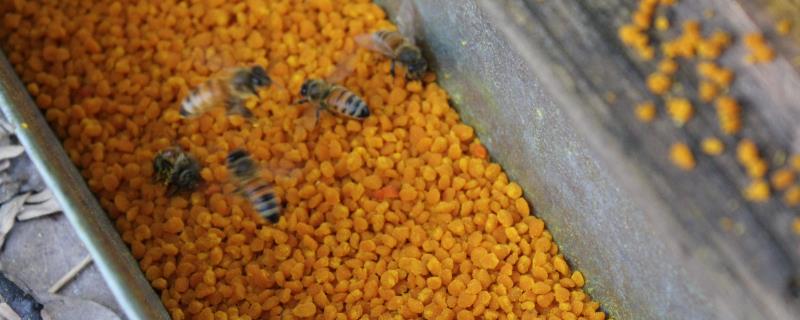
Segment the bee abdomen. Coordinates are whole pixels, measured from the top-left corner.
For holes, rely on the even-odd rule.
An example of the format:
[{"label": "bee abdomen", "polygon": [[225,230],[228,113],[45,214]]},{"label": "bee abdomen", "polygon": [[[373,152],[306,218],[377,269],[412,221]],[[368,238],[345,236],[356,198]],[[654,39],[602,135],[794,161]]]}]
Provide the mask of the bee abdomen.
[{"label": "bee abdomen", "polygon": [[184,117],[191,117],[199,115],[214,105],[220,92],[219,83],[211,81],[211,82],[204,83],[192,90],[182,101],[180,111],[180,115]]},{"label": "bee abdomen", "polygon": [[264,181],[253,181],[249,186],[251,189],[245,192],[253,207],[262,217],[271,222],[274,223],[278,221],[280,217],[281,206],[279,201],[270,185]]},{"label": "bee abdomen", "polygon": [[369,109],[366,103],[358,96],[354,93],[342,87],[336,86],[338,87],[333,88],[331,93],[328,98],[328,104],[333,106],[336,112],[344,116],[356,119],[364,119],[370,115]]}]

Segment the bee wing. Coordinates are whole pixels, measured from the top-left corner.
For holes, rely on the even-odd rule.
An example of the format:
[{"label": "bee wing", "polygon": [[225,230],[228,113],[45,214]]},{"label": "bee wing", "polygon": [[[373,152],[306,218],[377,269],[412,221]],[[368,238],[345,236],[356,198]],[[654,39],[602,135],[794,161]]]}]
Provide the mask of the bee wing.
[{"label": "bee wing", "polygon": [[355,68],[355,64],[357,57],[354,53],[338,63],[334,71],[329,75],[325,78],[326,82],[339,84],[348,76],[354,72]]},{"label": "bee wing", "polygon": [[354,41],[360,46],[369,50],[381,53],[382,54],[391,57],[394,55],[392,49],[387,45],[381,41],[376,41],[376,37],[375,33],[366,33],[354,37]]},{"label": "bee wing", "polygon": [[409,39],[415,40],[418,31],[417,28],[417,24],[418,14],[413,0],[401,0],[395,13],[397,27],[399,32]]},{"label": "bee wing", "polygon": [[245,106],[245,101],[238,97],[230,97],[226,102],[226,113],[229,115],[239,115],[247,119],[252,119],[253,115],[251,111]]}]

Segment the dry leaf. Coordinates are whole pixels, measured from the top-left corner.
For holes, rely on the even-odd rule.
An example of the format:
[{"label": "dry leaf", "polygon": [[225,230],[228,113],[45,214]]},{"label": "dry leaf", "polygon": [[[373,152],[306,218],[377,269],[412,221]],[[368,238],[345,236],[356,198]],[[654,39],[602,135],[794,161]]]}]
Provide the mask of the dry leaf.
[{"label": "dry leaf", "polygon": [[104,306],[96,302],[90,300],[80,299],[54,294],[41,293],[37,296],[44,305],[43,313],[47,313],[53,320],[68,319],[93,319],[116,320],[120,320],[120,318],[115,312]]},{"label": "dry leaf", "polygon": [[7,235],[12,228],[14,224],[17,213],[18,214],[29,194],[18,195],[18,196],[10,200],[4,204],[0,208],[0,249],[1,249]]},{"label": "dry leaf", "polygon": [[61,212],[61,208],[58,202],[53,198],[51,198],[45,202],[37,204],[25,205],[22,210],[17,216],[18,221],[23,221],[32,219],[56,213]]},{"label": "dry leaf", "polygon": [[48,289],[48,293],[56,293],[67,284],[71,281],[84,269],[92,262],[92,257],[88,254],[84,259],[74,266]]},{"label": "dry leaf", "polygon": [[19,145],[8,145],[10,146],[6,146],[0,147],[0,160],[14,158],[20,155],[24,152],[24,147],[23,147]]},{"label": "dry leaf", "polygon": [[53,194],[52,193],[49,188],[46,188],[41,191],[28,197],[28,198],[25,203],[28,204],[32,204],[41,203],[49,200],[52,199]]}]

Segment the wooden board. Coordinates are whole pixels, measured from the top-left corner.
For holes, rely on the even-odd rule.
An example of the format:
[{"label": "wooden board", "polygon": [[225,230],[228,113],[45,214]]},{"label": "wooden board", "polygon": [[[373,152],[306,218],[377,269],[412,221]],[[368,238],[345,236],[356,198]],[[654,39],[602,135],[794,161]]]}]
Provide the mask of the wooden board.
[{"label": "wooden board", "polygon": [[[798,311],[798,302],[789,297],[786,288],[788,279],[800,271],[800,238],[791,232],[790,223],[799,212],[778,201],[756,204],[744,201],[741,191],[750,181],[735,159],[735,142],[744,136],[755,140],[773,168],[785,160],[786,153],[796,142],[800,119],[800,80],[794,60],[798,47],[788,39],[775,39],[773,8],[780,7],[781,18],[798,17],[797,1],[749,1],[715,0],[681,1],[674,9],[673,22],[694,19],[702,20],[704,32],[722,28],[739,39],[747,32],[761,31],[777,43],[778,58],[770,64],[750,65],[743,63],[744,49],[739,41],[721,58],[721,64],[736,71],[736,79],[730,92],[744,108],[744,129],[737,136],[723,138],[729,148],[723,156],[714,158],[698,156],[698,167],[687,173],[677,168],[667,159],[672,142],[686,142],[697,152],[702,137],[721,136],[713,106],[699,103],[696,98],[697,79],[694,68],[683,62],[676,80],[695,106],[696,116],[683,128],[675,127],[660,108],[659,120],[652,124],[641,124],[634,116],[633,107],[644,100],[662,101],[649,93],[645,84],[645,77],[656,69],[655,63],[643,61],[617,39],[617,28],[628,22],[637,4],[632,1],[543,1],[525,0],[484,4],[487,13],[512,42],[598,155],[607,170],[645,211],[653,211],[652,218],[663,221],[676,221],[687,237],[675,240],[687,257],[702,255],[711,256],[695,268],[687,267],[689,271],[727,274],[741,288],[740,301],[708,297],[714,308],[751,306],[750,314],[775,319],[793,319]],[[730,231],[719,223],[727,219],[734,224]],[[664,35],[655,33],[657,40],[671,38],[672,30]],[[654,209],[661,204],[667,205],[668,210]],[[715,13],[712,18],[705,17],[709,9]],[[612,92],[616,99],[607,99]]]}]

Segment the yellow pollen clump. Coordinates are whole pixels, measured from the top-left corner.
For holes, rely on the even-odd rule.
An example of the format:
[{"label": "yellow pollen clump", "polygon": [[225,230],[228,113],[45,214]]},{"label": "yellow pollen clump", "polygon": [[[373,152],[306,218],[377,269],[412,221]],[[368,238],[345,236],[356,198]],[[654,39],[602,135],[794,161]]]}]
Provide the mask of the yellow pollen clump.
[{"label": "yellow pollen clump", "polygon": [[769,62],[773,60],[775,55],[773,50],[766,42],[762,34],[756,33],[752,33],[745,35],[744,40],[745,47],[749,49],[749,55],[745,58],[746,62],[753,63],[758,63]]},{"label": "yellow pollen clump", "polygon": [[747,200],[758,203],[762,203],[768,201],[770,196],[770,190],[769,185],[766,181],[762,180],[754,180],[744,191],[744,195]]},{"label": "yellow pollen clump", "polygon": [[662,31],[668,30],[670,26],[670,23],[668,18],[664,16],[658,16],[655,21],[655,26],[657,30]]},{"label": "yellow pollen clump", "polygon": [[777,169],[772,175],[771,178],[771,182],[774,189],[780,191],[785,190],[794,184],[796,176],[795,172],[788,168]]},{"label": "yellow pollen clump", "polygon": [[732,135],[738,133],[741,129],[741,109],[736,100],[729,96],[722,96],[716,99],[716,109],[719,125],[722,132],[727,135]]},{"label": "yellow pollen clump", "polygon": [[653,103],[648,101],[649,102],[643,102],[636,106],[635,111],[636,117],[642,122],[647,123],[651,122],[655,119],[656,113],[656,108]]},{"label": "yellow pollen clump", "polygon": [[668,92],[672,85],[672,80],[666,75],[662,73],[657,72],[648,76],[647,81],[647,85],[651,92],[657,95],[662,95]]},{"label": "yellow pollen clump", "polygon": [[800,185],[794,185],[790,187],[784,192],[783,201],[786,205],[790,207],[794,207],[800,204]]},{"label": "yellow pollen clump", "polygon": [[746,170],[750,177],[759,179],[764,177],[769,168],[766,160],[761,157],[758,151],[756,144],[750,139],[742,139],[737,147],[737,158],[739,162]]},{"label": "yellow pollen clump", "polygon": [[676,143],[671,146],[670,154],[670,158],[674,165],[683,170],[688,171],[692,170],[695,166],[695,160],[693,154],[691,150],[686,144],[682,143]]},{"label": "yellow pollen clump", "polygon": [[792,27],[792,23],[791,20],[787,19],[782,19],[778,21],[777,21],[775,25],[775,31],[780,35],[786,35],[790,33]]},{"label": "yellow pollen clump", "polygon": [[660,72],[666,75],[673,75],[678,70],[679,66],[677,62],[673,59],[667,58],[659,62],[658,69]]},{"label": "yellow pollen clump", "polygon": [[698,95],[701,102],[707,103],[713,101],[717,96],[719,92],[717,85],[709,81],[701,81],[699,85],[698,91]]},{"label": "yellow pollen clump", "polygon": [[701,147],[702,151],[709,155],[715,156],[719,155],[723,153],[725,149],[725,145],[720,139],[713,137],[709,137],[702,140]]},{"label": "yellow pollen clump", "polygon": [[800,154],[794,154],[796,155],[792,155],[789,159],[789,164],[794,171],[800,172]]},{"label": "yellow pollen clump", "polygon": [[688,99],[682,98],[668,98],[666,101],[666,106],[667,112],[673,120],[677,125],[681,126],[690,120],[694,113],[693,107],[691,103]]}]

